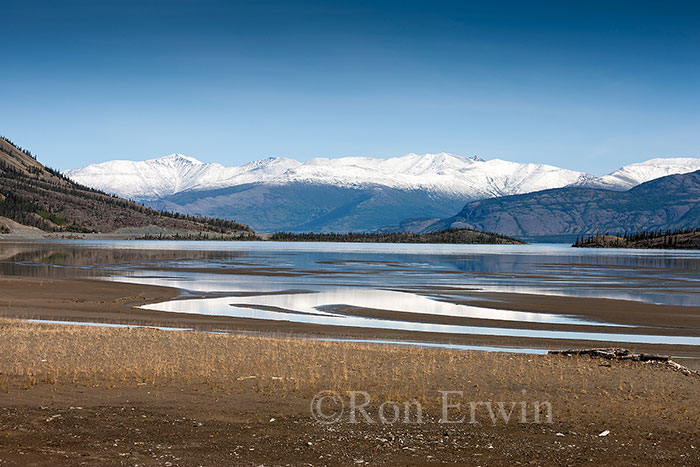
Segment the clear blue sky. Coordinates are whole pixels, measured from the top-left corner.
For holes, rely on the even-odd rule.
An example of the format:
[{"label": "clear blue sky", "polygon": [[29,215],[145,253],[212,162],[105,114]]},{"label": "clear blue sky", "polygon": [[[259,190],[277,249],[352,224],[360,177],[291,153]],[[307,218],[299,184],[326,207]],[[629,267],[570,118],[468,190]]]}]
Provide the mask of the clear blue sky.
[{"label": "clear blue sky", "polygon": [[697,1],[514,2],[502,1],[290,1],[138,0],[64,1],[0,0],[2,27],[0,82],[0,133],[31,150],[48,165],[63,169],[119,158],[139,160],[177,152],[230,166],[273,155],[301,159],[355,155],[389,156],[437,151],[545,163],[602,174],[625,164],[659,156],[700,156],[700,7]]}]

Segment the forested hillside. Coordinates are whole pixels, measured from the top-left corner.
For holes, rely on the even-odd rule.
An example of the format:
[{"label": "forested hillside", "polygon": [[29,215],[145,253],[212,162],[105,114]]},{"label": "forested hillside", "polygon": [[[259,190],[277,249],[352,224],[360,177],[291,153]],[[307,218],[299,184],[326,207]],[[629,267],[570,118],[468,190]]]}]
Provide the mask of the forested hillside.
[{"label": "forested hillside", "polygon": [[210,218],[187,216],[158,211],[78,184],[66,178],[57,171],[43,165],[28,151],[17,146],[7,139],[0,137],[0,217],[6,217],[27,226],[35,227],[48,232],[82,232],[110,233],[123,228],[155,226],[163,229],[193,232],[207,232],[230,235],[245,235],[253,233],[248,226],[232,221]]}]

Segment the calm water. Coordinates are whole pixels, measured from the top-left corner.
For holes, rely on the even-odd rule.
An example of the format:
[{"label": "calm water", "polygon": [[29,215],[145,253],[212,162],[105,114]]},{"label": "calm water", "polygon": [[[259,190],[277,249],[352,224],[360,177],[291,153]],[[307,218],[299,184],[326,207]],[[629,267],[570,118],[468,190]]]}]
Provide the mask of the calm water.
[{"label": "calm water", "polygon": [[[448,302],[471,289],[490,292],[509,292],[620,299],[667,305],[700,306],[700,252],[675,251],[574,249],[563,245],[494,246],[470,245],[414,245],[242,242],[159,242],[71,241],[33,244],[0,244],[0,273],[54,277],[75,275],[146,284],[167,285],[194,292],[216,292],[227,296],[214,298],[181,300],[146,306],[156,310],[333,325],[446,333],[700,345],[700,338],[688,336],[638,335],[628,327],[602,322],[592,323],[570,315],[501,310]],[[452,325],[427,323],[409,319],[411,313],[440,317],[457,317],[540,324],[577,326],[594,324],[606,329],[604,333]],[[352,315],[353,308],[404,312],[401,319],[382,319]]]}]

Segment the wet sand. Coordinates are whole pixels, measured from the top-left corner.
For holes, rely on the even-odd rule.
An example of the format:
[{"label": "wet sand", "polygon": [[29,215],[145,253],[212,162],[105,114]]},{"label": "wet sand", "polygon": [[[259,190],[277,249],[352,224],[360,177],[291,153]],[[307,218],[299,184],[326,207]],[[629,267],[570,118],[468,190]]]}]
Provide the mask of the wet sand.
[{"label": "wet sand", "polygon": [[[86,279],[47,279],[24,277],[2,276],[0,280],[0,317],[49,320],[98,322],[188,328],[211,331],[258,332],[268,335],[294,335],[310,337],[388,340],[466,345],[547,349],[606,347],[625,347],[634,351],[696,358],[700,357],[700,347],[687,345],[639,344],[588,340],[548,339],[483,335],[467,335],[322,325],[219,316],[198,315],[139,309],[140,305],[177,299],[251,295],[255,293],[229,294],[184,293],[174,288]],[[521,294],[486,293],[473,291],[461,291],[469,300],[454,302],[500,309],[553,313],[557,310],[565,310],[566,314],[618,323],[648,326],[629,328],[601,328],[591,324],[581,326],[464,318],[339,306],[334,310],[356,316],[408,320],[416,322],[544,330],[607,332],[661,335],[700,336],[700,310],[696,307],[661,306],[621,300],[594,299]]]}]

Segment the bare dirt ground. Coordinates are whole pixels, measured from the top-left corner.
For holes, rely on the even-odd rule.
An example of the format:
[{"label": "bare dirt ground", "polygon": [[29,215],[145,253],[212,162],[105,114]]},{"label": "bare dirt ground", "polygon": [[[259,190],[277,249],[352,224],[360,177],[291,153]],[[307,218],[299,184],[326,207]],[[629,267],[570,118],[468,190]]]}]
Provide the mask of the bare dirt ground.
[{"label": "bare dirt ground", "polygon": [[[646,433],[648,426],[622,428],[614,421],[586,426],[559,422],[552,425],[442,425],[434,423],[419,425],[318,425],[309,415],[267,409],[263,401],[259,401],[257,410],[241,410],[239,403],[252,408],[251,400],[210,401],[219,408],[214,414],[205,406],[209,397],[201,396],[159,405],[147,400],[135,401],[132,395],[116,400],[106,400],[100,393],[101,405],[78,409],[57,405],[46,407],[0,408],[0,465],[19,466],[138,465],[142,466],[299,465],[323,466],[374,465],[500,465],[699,465],[696,434],[674,432],[672,428],[658,428]],[[613,428],[607,437],[598,436],[601,425]],[[267,406],[277,406],[276,401],[270,401]]]},{"label": "bare dirt ground", "polygon": [[[253,336],[134,328],[101,328],[1,320],[0,329],[0,465],[145,465],[576,465],[699,465],[700,378],[673,370],[663,364],[605,360],[588,357],[541,356],[368,345]],[[323,424],[313,417],[312,402],[319,391],[335,391],[344,401],[346,410],[335,423]],[[349,416],[350,390],[368,393],[367,420],[358,411],[355,424]],[[470,402],[504,403],[504,407],[517,409],[509,422],[478,405],[471,422]],[[390,412],[382,424],[380,403],[395,400],[403,411],[395,422]],[[409,423],[405,423],[402,401],[422,404],[422,423],[416,423],[415,410],[409,410]],[[551,424],[544,409],[535,420],[534,403],[551,403]],[[450,406],[445,419],[442,391],[461,391],[447,396]],[[526,418],[520,418],[520,404],[526,404]],[[335,413],[332,405],[324,407],[324,413]],[[439,423],[463,418],[462,423]]]}]

